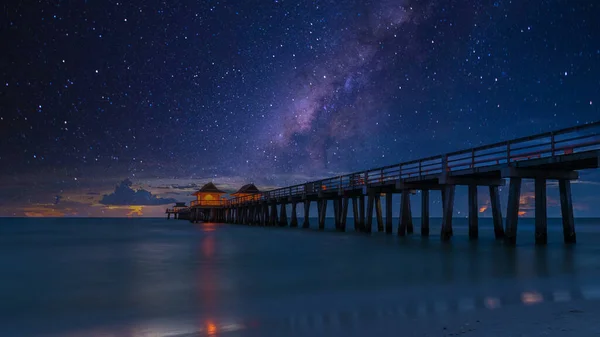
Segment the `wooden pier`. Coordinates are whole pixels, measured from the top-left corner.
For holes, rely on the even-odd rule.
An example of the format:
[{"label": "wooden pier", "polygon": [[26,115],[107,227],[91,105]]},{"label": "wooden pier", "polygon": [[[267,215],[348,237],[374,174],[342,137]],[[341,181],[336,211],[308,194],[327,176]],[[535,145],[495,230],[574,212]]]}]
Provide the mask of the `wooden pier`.
[{"label": "wooden pier", "polygon": [[[336,230],[345,231],[350,204],[354,221],[354,230],[369,233],[373,231],[373,219],[377,224],[376,231],[393,234],[392,195],[401,194],[399,223],[396,235],[403,236],[414,233],[412,219],[410,194],[420,190],[422,212],[420,228],[422,236],[430,235],[429,198],[431,191],[442,194],[442,220],[440,236],[443,241],[449,241],[453,234],[453,216],[456,186],[468,186],[469,237],[474,240],[479,236],[478,220],[479,206],[477,202],[478,185],[487,187],[490,199],[495,237],[510,245],[516,245],[522,179],[531,179],[535,180],[535,242],[540,245],[547,244],[547,217],[546,186],[547,180],[557,180],[559,184],[564,243],[576,243],[576,238],[571,191],[571,181],[579,178],[579,170],[599,168],[600,164],[600,121],[589,124],[411,161],[320,180],[237,197],[229,200],[217,199],[193,201],[191,205],[190,222],[207,221],[266,226],[311,227],[309,216],[310,207],[315,204],[318,211],[318,229],[324,229],[327,208],[332,204]],[[509,195],[504,222],[499,195],[499,186],[504,186],[509,179]],[[304,212],[303,224],[298,224],[296,208],[298,204],[302,204]],[[382,196],[385,196],[385,214],[382,213]],[[291,213],[288,218],[287,204],[291,205]],[[212,185],[208,189],[221,191]]]},{"label": "wooden pier", "polygon": [[186,203],[181,202],[177,202],[172,208],[168,208],[164,211],[167,215],[167,219],[171,219],[171,215],[175,219],[189,220],[189,215],[190,211],[189,207],[184,204]]}]

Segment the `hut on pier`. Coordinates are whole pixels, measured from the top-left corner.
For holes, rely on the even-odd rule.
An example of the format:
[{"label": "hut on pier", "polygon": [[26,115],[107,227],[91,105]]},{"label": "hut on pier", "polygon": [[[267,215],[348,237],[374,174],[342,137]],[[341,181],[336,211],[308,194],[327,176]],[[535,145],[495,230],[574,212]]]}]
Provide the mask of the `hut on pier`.
[{"label": "hut on pier", "polygon": [[257,200],[260,198],[260,194],[261,192],[255,185],[251,183],[252,184],[247,184],[242,186],[237,192],[231,194],[231,196],[235,198],[239,198],[239,200],[249,201],[250,200]]},{"label": "hut on pier", "polygon": [[212,182],[208,182],[210,183],[205,184],[202,188],[193,194],[197,199],[191,202],[191,206],[212,206],[210,207],[219,206],[225,206],[226,200],[223,196],[226,192],[219,189]]}]

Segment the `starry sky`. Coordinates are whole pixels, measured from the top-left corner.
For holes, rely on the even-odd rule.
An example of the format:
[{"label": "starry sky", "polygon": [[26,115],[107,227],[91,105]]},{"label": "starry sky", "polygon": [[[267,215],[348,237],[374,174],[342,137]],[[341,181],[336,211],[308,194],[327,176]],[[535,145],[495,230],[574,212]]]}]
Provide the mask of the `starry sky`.
[{"label": "starry sky", "polygon": [[[600,5],[595,1],[364,0],[124,1],[9,1],[4,3],[0,29],[3,51],[0,55],[0,216],[161,216],[168,203],[192,200],[190,194],[208,180],[231,192],[248,181],[266,189],[404,161],[600,120]],[[584,172],[573,188],[576,216],[600,216],[592,206],[600,201],[594,193],[600,183],[600,173]],[[549,216],[561,214],[555,202],[549,201]],[[554,187],[550,185],[549,198],[555,198]],[[466,204],[457,203],[458,210],[466,211]],[[465,198],[459,188],[457,198]]]}]

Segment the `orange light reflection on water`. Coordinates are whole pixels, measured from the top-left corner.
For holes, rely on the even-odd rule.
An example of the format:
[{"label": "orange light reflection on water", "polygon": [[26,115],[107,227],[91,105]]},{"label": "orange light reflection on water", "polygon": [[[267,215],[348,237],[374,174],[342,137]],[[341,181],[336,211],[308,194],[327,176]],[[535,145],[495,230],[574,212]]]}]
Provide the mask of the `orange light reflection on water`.
[{"label": "orange light reflection on water", "polygon": [[206,232],[211,232],[216,230],[217,224],[213,223],[203,223],[199,225],[201,226],[200,227],[201,231]]},{"label": "orange light reflection on water", "polygon": [[217,325],[212,322],[208,321],[210,322],[207,322],[207,327],[206,329],[208,336],[215,336],[217,333],[218,332]]}]

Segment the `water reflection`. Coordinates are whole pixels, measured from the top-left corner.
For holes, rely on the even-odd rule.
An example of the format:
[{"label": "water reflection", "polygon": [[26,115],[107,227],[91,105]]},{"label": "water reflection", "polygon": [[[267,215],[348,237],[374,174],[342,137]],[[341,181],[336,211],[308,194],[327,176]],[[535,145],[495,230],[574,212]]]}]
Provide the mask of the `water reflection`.
[{"label": "water reflection", "polygon": [[[541,248],[525,243],[513,249],[494,240],[492,231],[481,231],[480,241],[470,242],[457,225],[451,244],[442,244],[435,235],[425,240],[417,234],[401,239],[383,234],[369,236],[311,231],[258,228],[210,224],[192,225],[185,222],[143,223],[138,226],[121,222],[95,224],[91,219],[89,224],[70,225],[69,229],[48,231],[46,225],[28,231],[26,240],[19,234],[3,233],[0,258],[0,269],[10,276],[2,280],[0,315],[15,323],[11,326],[55,327],[60,336],[168,336],[177,334],[220,335],[227,331],[262,329],[268,331],[294,314],[296,326],[304,324],[325,326],[332,323],[394,315],[405,317],[451,313],[455,311],[491,310],[512,305],[527,305],[600,298],[600,291],[595,287],[581,288],[600,281],[600,246],[585,243],[586,239],[600,241],[598,233],[582,236],[576,247],[566,247],[558,242]],[[10,328],[0,323],[0,336],[16,335],[4,332]],[[26,333],[15,328],[23,337],[44,335],[40,333]],[[174,319],[156,323],[157,318]],[[70,229],[85,226],[85,231]],[[184,323],[177,320],[185,315]]]},{"label": "water reflection", "polygon": [[543,302],[544,298],[543,297],[540,293],[536,292],[525,292],[521,294],[521,300],[523,304],[530,305],[539,303]]}]

